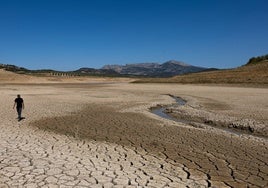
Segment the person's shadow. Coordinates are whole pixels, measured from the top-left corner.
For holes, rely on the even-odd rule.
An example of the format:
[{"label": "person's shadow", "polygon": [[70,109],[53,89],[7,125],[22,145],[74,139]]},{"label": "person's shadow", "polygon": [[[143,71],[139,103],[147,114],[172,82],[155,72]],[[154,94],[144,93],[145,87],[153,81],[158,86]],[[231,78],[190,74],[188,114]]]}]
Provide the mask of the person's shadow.
[{"label": "person's shadow", "polygon": [[24,119],[26,118],[24,117],[20,117],[22,118],[18,118],[18,120],[19,122]]}]

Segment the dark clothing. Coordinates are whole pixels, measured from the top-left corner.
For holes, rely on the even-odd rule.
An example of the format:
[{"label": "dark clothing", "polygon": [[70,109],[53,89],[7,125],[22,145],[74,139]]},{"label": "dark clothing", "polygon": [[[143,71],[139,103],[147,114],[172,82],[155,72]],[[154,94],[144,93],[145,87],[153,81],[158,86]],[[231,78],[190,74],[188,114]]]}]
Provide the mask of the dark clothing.
[{"label": "dark clothing", "polygon": [[16,98],[15,101],[16,105],[17,103],[17,108],[22,108],[23,100],[22,98]]},{"label": "dark clothing", "polygon": [[22,107],[18,108],[17,106],[18,119],[21,119],[22,109]]},{"label": "dark clothing", "polygon": [[19,97],[15,99],[16,107],[18,115],[18,117],[19,121],[20,121],[22,117],[21,117],[23,105],[23,99]]}]

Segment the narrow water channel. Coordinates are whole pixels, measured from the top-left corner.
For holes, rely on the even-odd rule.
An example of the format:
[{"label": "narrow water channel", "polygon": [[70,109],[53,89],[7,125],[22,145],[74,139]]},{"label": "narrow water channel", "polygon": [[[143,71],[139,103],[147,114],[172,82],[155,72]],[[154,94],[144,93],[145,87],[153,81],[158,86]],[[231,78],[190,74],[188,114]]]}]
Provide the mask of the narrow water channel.
[{"label": "narrow water channel", "polygon": [[[168,106],[161,106],[153,108],[151,110],[152,113],[165,119],[171,120],[177,122],[183,123],[188,125],[200,128],[209,127],[218,129],[226,131],[226,132],[238,135],[240,135],[244,133],[248,134],[248,133],[237,130],[224,127],[211,126],[211,125],[205,123],[195,122],[192,120],[181,119],[173,117],[167,113],[166,114],[166,109],[172,107],[178,108],[184,105],[188,102],[183,99],[179,97],[174,96],[169,94],[166,94],[174,99],[175,99],[176,103],[172,104]],[[200,126],[195,126],[198,124]]]},{"label": "narrow water channel", "polygon": [[[161,107],[156,107],[151,110],[152,113],[166,119],[174,121],[188,124],[192,122],[185,120],[172,117],[172,116],[165,112],[167,107],[163,107],[163,106]],[[172,95],[167,95],[173,98],[174,100],[175,98],[176,103],[175,103],[168,107],[177,107],[185,105],[187,101],[186,101],[179,97],[176,97]]]}]

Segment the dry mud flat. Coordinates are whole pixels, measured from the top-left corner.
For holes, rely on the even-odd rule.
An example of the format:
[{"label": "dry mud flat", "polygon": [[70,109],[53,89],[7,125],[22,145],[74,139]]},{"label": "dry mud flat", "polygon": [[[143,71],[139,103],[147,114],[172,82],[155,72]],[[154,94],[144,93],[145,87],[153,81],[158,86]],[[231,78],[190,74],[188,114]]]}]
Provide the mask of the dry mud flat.
[{"label": "dry mud flat", "polygon": [[[167,120],[150,113],[149,108],[153,106],[171,104],[175,101],[165,94],[179,96],[187,100],[187,105],[196,110],[209,113],[216,119],[217,115],[228,118],[252,120],[261,126],[267,124],[268,120],[267,101],[268,89],[223,87],[149,84],[139,85],[122,83],[122,84],[79,85],[9,86],[0,86],[1,96],[0,101],[3,106],[0,111],[1,115],[0,152],[0,181],[2,187],[268,187],[268,140],[243,134],[239,135],[213,128],[197,128],[185,124]],[[18,92],[23,96],[26,104],[25,115],[26,119],[20,122],[16,122],[15,113],[11,108],[13,100]]]}]

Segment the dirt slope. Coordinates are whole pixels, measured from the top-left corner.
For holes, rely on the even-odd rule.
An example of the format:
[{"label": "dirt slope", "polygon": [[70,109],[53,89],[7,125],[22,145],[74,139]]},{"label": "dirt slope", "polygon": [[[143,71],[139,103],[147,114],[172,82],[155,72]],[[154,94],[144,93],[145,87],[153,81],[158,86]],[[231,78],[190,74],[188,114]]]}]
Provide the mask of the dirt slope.
[{"label": "dirt slope", "polygon": [[196,73],[184,75],[177,76],[170,78],[160,78],[152,79],[154,78],[146,79],[141,79],[136,82],[139,82],[144,83],[148,82],[165,83],[193,83],[198,84],[209,83],[232,84],[255,84],[268,85],[268,62],[264,60],[264,62],[258,64],[243,66],[238,68],[226,70],[222,70],[207,72]]}]

